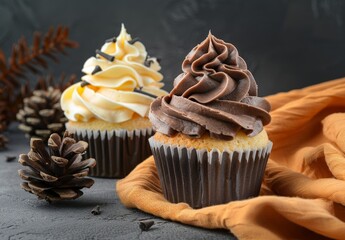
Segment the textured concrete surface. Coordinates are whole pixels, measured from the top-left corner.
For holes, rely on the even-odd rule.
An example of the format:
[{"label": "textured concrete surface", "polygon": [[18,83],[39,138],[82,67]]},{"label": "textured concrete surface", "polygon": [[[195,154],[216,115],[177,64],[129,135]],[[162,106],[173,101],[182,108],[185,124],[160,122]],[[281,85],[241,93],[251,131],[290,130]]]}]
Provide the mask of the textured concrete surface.
[{"label": "textured concrete surface", "polygon": [[[20,188],[21,179],[18,177],[17,170],[23,167],[17,161],[17,159],[12,162],[6,162],[6,156],[17,156],[21,153],[26,153],[29,149],[27,139],[13,126],[7,135],[10,139],[10,143],[7,150],[0,152],[0,239],[31,239],[37,240],[50,239],[169,239],[235,239],[228,231],[222,230],[208,230],[189,226],[160,219],[135,209],[126,209],[121,203],[116,195],[114,188],[116,180],[95,178],[95,185],[90,189],[86,189],[83,196],[76,200],[50,204],[44,201],[39,200],[33,195],[26,192]],[[149,219],[154,220],[155,224],[148,232],[141,232],[137,221]],[[97,205],[101,205],[102,214],[96,216],[92,215],[91,210]]]}]

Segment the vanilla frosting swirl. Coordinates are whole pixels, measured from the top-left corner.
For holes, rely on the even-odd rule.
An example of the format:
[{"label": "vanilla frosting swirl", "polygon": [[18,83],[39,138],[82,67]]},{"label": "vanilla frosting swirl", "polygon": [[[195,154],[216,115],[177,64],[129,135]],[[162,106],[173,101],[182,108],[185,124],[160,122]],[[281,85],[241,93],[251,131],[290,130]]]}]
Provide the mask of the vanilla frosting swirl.
[{"label": "vanilla frosting swirl", "polygon": [[174,83],[174,87],[169,96],[161,97],[155,100],[152,104],[149,116],[155,130],[164,134],[171,136],[179,132],[194,137],[199,137],[203,134],[208,132],[212,137],[224,139],[232,139],[238,131],[242,130],[250,136],[254,136],[262,131],[264,125],[270,123],[270,114],[269,116],[270,105],[266,100],[257,96],[257,85],[253,76],[247,68],[245,61],[240,57],[236,48],[231,44],[216,38],[210,33],[204,41],[193,49],[186,57],[182,65],[183,73],[176,77]]},{"label": "vanilla frosting swirl", "polygon": [[108,122],[120,123],[132,119],[136,114],[142,117],[148,117],[149,107],[155,96],[162,96],[167,94],[164,90],[160,89],[164,84],[160,81],[164,78],[159,71],[160,67],[159,63],[156,58],[148,56],[144,45],[136,39],[132,39],[127,32],[123,24],[118,37],[107,40],[100,50],[96,50],[96,57],[90,57],[85,63],[82,70],[85,74],[82,78],[83,81],[75,84],[66,89],[62,95],[61,100],[61,106],[69,120],[86,122],[94,118],[101,119]]}]

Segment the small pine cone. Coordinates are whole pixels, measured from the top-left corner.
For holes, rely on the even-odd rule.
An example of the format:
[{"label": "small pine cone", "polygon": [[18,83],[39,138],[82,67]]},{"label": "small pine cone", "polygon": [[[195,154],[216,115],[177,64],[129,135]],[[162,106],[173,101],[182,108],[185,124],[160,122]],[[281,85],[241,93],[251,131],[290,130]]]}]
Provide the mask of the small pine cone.
[{"label": "small pine cone", "polygon": [[55,89],[50,87],[48,90],[37,90],[33,92],[33,96],[24,99],[24,106],[17,114],[17,119],[20,123],[19,128],[20,129],[25,132],[28,138],[33,137],[42,138],[45,142],[52,133],[57,133],[61,135],[65,129],[65,124],[67,121],[62,110],[60,105],[60,101],[61,93],[59,89]]},{"label": "small pine cone", "polygon": [[42,139],[34,138],[31,139],[30,143],[31,151],[27,154],[21,154],[19,157],[19,163],[29,168],[18,171],[20,177],[27,182],[22,183],[21,187],[25,190],[33,194],[37,195],[40,199],[44,199],[49,202],[58,200],[75,199],[84,194],[79,190],[85,187],[90,188],[94,182],[91,178],[85,178],[88,174],[90,169],[96,165],[95,159],[91,158],[82,161],[82,154],[86,151],[88,144],[83,141],[76,142],[73,135],[66,131],[62,139],[59,135],[55,133],[51,134],[48,140],[48,150],[46,147]]},{"label": "small pine cone", "polygon": [[0,134],[0,150],[1,150],[5,148],[8,141],[8,140],[5,136]]}]

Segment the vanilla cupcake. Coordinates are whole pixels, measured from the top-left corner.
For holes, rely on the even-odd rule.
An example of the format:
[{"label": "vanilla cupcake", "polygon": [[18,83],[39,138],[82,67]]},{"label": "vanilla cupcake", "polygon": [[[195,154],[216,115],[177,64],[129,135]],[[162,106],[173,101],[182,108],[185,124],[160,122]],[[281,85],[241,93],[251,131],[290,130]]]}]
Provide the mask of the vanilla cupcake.
[{"label": "vanilla cupcake", "polygon": [[83,140],[89,142],[87,157],[94,157],[97,161],[97,165],[91,172],[91,176],[104,177],[114,177],[118,178],[126,176],[136,165],[148,157],[151,153],[147,139],[153,134],[152,126],[148,118],[149,106],[156,97],[166,95],[165,91],[161,89],[163,85],[162,81],[163,77],[159,71],[160,67],[158,60],[148,55],[144,46],[137,38],[132,39],[122,24],[121,32],[118,37],[114,37],[106,41],[100,50],[96,50],[96,57],[91,57],[86,61],[82,70],[85,74],[80,82],[73,85],[64,91],[61,98],[61,106],[69,121],[66,125],[67,130],[75,133],[78,140]]},{"label": "vanilla cupcake", "polygon": [[194,208],[199,208],[254,197],[259,194],[265,167],[273,144],[262,127],[270,122],[270,105],[265,99],[258,97],[257,85],[252,74],[247,68],[245,61],[238,55],[238,51],[233,45],[216,38],[210,33],[207,38],[189,53],[182,64],[183,73],[176,77],[173,89],[168,96],[159,97],[152,103],[149,116],[156,134],[149,139],[152,151],[158,171],[164,195],[172,203],[185,202]]}]

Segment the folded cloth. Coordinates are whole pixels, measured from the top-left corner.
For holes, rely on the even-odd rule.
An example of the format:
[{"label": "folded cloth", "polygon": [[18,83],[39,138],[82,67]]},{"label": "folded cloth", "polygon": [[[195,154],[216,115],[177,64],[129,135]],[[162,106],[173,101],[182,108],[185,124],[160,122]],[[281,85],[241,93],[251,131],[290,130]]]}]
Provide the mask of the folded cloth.
[{"label": "folded cloth", "polygon": [[193,209],[184,203],[172,204],[165,199],[162,193],[155,164],[152,156],[139,165],[125,178],[117,182],[117,192],[120,199],[126,207],[135,208],[162,218],[196,226],[212,229],[224,228],[230,230],[238,239],[345,239],[345,88],[345,78],[323,83],[298,90],[273,95],[266,98],[272,105],[272,122],[265,128],[273,142],[273,149],[268,162],[261,191],[260,196],[252,199],[231,202],[227,204],[213,206],[200,209]]}]

